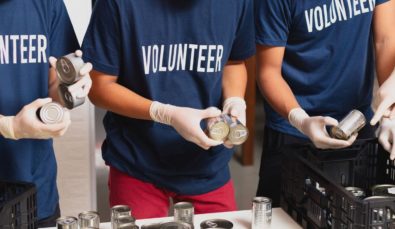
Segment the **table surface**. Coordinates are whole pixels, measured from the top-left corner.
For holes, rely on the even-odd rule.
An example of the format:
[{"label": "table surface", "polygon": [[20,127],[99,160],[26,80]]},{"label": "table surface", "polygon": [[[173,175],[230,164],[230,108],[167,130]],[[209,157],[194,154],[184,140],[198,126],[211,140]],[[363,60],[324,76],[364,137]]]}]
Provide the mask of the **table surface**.
[{"label": "table surface", "polygon": [[[217,213],[199,214],[194,215],[194,225],[196,229],[200,228],[200,223],[205,220],[210,219],[225,219],[231,221],[234,229],[251,229],[251,210],[240,210],[242,211],[224,212]],[[263,228],[284,229],[300,229],[301,227],[288,215],[280,208],[274,208],[272,215],[272,223]],[[174,217],[165,217],[163,218],[157,218],[137,220],[136,223],[139,226],[155,223],[166,222],[172,221]],[[105,223],[101,223],[100,226],[101,229],[111,229],[111,223],[107,222]]]}]

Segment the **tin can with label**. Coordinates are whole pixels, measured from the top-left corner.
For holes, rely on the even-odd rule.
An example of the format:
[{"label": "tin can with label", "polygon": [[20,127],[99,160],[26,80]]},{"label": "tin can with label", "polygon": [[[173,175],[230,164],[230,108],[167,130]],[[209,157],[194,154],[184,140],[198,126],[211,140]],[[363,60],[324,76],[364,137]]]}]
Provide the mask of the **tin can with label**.
[{"label": "tin can with label", "polygon": [[207,129],[208,135],[211,139],[219,141],[225,141],[228,136],[229,132],[229,127],[227,123],[225,122],[224,117],[225,119],[224,115],[220,115],[222,116],[207,119]]},{"label": "tin can with label", "polygon": [[98,213],[94,211],[84,211],[78,215],[79,228],[81,229],[94,228],[99,228],[100,222],[100,218]]},{"label": "tin can with label", "polygon": [[228,139],[233,145],[239,145],[243,143],[247,140],[248,136],[248,130],[246,126],[245,126],[237,119],[228,115],[223,115],[225,116],[224,119],[229,126],[229,130]]},{"label": "tin can with label", "polygon": [[190,225],[192,229],[193,228],[194,228],[193,220],[194,216],[194,206],[189,202],[179,202],[174,205],[174,221],[178,222],[182,222]]},{"label": "tin can with label", "polygon": [[376,185],[371,188],[372,194],[374,196],[380,196],[395,197],[395,185],[391,184],[379,184],[377,185]]},{"label": "tin can with label", "polygon": [[183,222],[165,222],[167,223],[162,223],[159,228],[160,229],[192,229],[191,225],[188,224]]},{"label": "tin can with label", "polygon": [[64,111],[62,106],[58,103],[54,102],[51,102],[44,105],[40,108],[37,111],[37,116],[40,121],[46,124],[54,124],[62,122],[64,114]]},{"label": "tin can with label", "polygon": [[263,228],[265,224],[266,225],[271,223],[272,215],[272,202],[270,198],[264,197],[254,197],[252,201],[252,229],[258,229]]},{"label": "tin can with label", "polygon": [[[77,93],[71,93],[69,90],[69,86],[68,86],[64,84],[60,84],[58,87],[58,89],[59,95],[64,104],[66,108],[71,109],[72,109],[81,105],[85,102],[85,97],[79,98],[75,95],[77,95]],[[82,88],[81,89],[82,91]]]},{"label": "tin can with label", "polygon": [[123,215],[124,216],[120,216],[114,219],[114,224],[113,229],[138,229],[138,227],[136,224],[136,220],[133,216]]},{"label": "tin can with label", "polygon": [[338,126],[335,126],[331,128],[331,136],[335,138],[345,140],[349,139],[352,135],[356,133],[365,126],[366,122],[366,119],[362,112],[358,110],[353,110],[349,113],[348,113],[346,117],[341,120]]},{"label": "tin can with label", "polygon": [[68,216],[64,216],[66,217],[61,217],[56,220],[57,229],[78,229],[78,219],[76,217]]},{"label": "tin can with label", "polygon": [[203,229],[217,228],[226,229],[232,229],[233,227],[233,223],[227,220],[223,219],[209,219],[211,220],[206,220],[202,222],[201,221],[200,228]]},{"label": "tin can with label", "polygon": [[366,197],[365,191],[358,187],[345,187],[345,191],[346,190],[351,193],[354,194],[352,195],[359,199],[362,199]]},{"label": "tin can with label", "polygon": [[131,210],[129,206],[125,205],[116,205],[111,208],[111,224],[113,229],[115,228],[115,220],[120,217],[123,216],[131,216]]},{"label": "tin can with label", "polygon": [[56,63],[56,69],[58,77],[60,81],[61,82],[65,84],[70,85],[78,81],[81,77],[79,73],[81,69],[84,65],[84,62],[81,57],[76,56],[74,53],[70,53],[69,55],[63,56],[59,58],[58,59]]}]

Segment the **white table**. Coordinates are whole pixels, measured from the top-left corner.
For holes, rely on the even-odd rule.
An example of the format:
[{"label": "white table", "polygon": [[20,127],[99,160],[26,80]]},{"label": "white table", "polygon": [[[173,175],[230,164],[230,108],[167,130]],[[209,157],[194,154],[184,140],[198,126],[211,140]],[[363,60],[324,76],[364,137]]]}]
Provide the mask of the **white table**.
[{"label": "white table", "polygon": [[[243,211],[224,212],[218,213],[198,214],[194,216],[194,223],[195,229],[200,229],[200,223],[205,220],[210,219],[225,219],[231,221],[234,229],[251,229],[251,210],[241,210]],[[272,223],[263,229],[269,228],[276,229],[301,229],[301,227],[288,215],[280,208],[274,208],[272,215]],[[173,217],[166,217],[162,218],[157,218],[137,220],[136,224],[141,227],[143,225],[155,223],[166,222],[173,221]],[[111,229],[111,223],[108,222],[100,224],[100,229]]]}]

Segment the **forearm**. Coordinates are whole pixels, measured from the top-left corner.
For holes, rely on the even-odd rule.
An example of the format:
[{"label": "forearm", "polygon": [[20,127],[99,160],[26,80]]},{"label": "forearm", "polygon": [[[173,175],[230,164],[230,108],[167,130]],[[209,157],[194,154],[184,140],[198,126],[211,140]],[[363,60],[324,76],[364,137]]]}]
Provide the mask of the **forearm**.
[{"label": "forearm", "polygon": [[[131,118],[140,119],[151,120],[149,112],[150,106],[152,101],[147,99],[143,97],[123,86],[117,83],[114,76],[104,75],[95,71],[91,73],[93,81],[93,84],[89,94],[90,101],[97,106],[121,115],[126,116]],[[102,82],[97,80],[98,77],[109,77],[114,78],[114,82]]]},{"label": "forearm", "polygon": [[244,98],[247,82],[247,72],[246,67],[244,61],[239,61],[237,62],[228,62],[226,66],[224,68],[222,84],[223,90],[223,97],[224,99],[232,97],[237,97]]},{"label": "forearm", "polygon": [[380,86],[393,72],[395,67],[395,39],[388,39],[386,40],[382,40],[381,42],[377,42],[375,46],[376,50],[376,64],[377,78]]}]

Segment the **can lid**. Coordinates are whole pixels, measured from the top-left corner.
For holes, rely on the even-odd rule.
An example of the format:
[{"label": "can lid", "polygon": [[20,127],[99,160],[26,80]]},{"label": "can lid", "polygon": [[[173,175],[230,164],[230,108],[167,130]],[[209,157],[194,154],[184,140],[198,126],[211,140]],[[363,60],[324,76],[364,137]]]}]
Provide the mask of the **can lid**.
[{"label": "can lid", "polygon": [[76,217],[70,216],[63,216],[65,217],[61,217],[56,220],[56,223],[60,225],[69,225],[74,224],[78,222],[78,219]]},{"label": "can lid", "polygon": [[221,141],[225,140],[229,133],[229,127],[226,123],[222,121],[218,121],[209,127],[208,132],[210,138],[214,140]]},{"label": "can lid", "polygon": [[56,69],[59,80],[63,83],[68,84],[72,84],[76,81],[77,77],[77,75],[76,68],[75,70],[73,63],[66,57],[65,56],[58,58],[58,59],[56,63]]},{"label": "can lid", "polygon": [[63,107],[58,103],[54,102],[50,102],[41,107],[39,113],[40,118],[43,123],[49,124],[53,124],[61,122],[63,120],[64,112]]},{"label": "can lid", "polygon": [[130,207],[127,205],[116,205],[111,208],[112,210],[123,211],[131,211]]},{"label": "can lid", "polygon": [[189,202],[179,202],[175,204],[174,203],[174,208],[177,209],[187,209],[194,208],[193,204]]},{"label": "can lid", "polygon": [[211,220],[206,220],[201,223],[200,226],[203,229],[216,228],[220,228],[229,229],[233,228],[233,223],[227,220],[223,219],[209,219]]},{"label": "can lid", "polygon": [[343,130],[342,130],[337,126],[333,126],[331,129],[331,136],[338,139],[346,140],[348,139],[346,134],[345,134]]},{"label": "can lid", "polygon": [[254,197],[252,201],[255,203],[271,203],[271,199],[267,197],[266,197],[256,196],[258,197]]},{"label": "can lid", "polygon": [[248,130],[245,126],[241,124],[238,124],[230,128],[230,132],[229,133],[228,138],[231,143],[235,145],[239,145],[243,143],[247,140],[249,134]]},{"label": "can lid", "polygon": [[80,213],[79,212],[78,218],[85,219],[93,219],[99,217],[99,216],[98,212],[94,211],[84,211]]},{"label": "can lid", "polygon": [[191,229],[191,226],[189,224],[181,222],[177,222],[174,221],[170,222],[163,223],[160,225],[160,229]]}]

